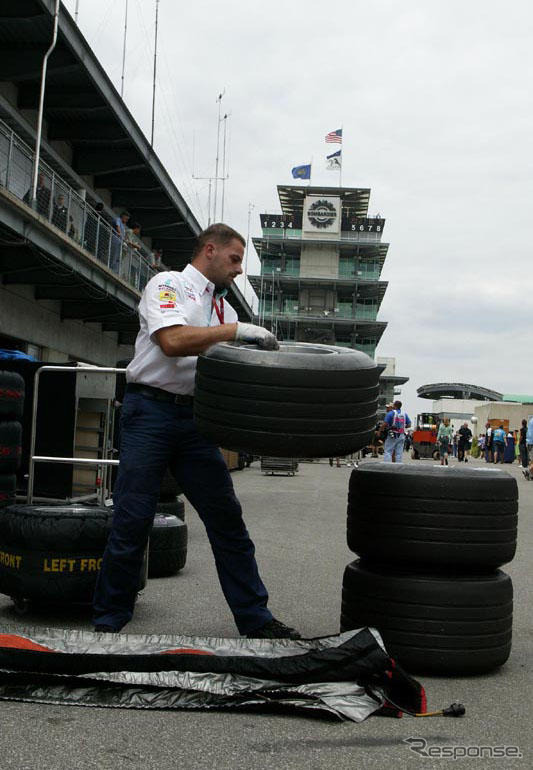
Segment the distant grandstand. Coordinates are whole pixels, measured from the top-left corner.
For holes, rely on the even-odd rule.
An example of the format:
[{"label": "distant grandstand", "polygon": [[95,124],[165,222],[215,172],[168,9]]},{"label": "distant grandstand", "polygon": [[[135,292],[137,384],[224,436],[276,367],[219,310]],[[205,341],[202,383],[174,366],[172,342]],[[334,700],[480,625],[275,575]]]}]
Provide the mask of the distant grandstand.
[{"label": "distant grandstand", "polygon": [[417,389],[417,397],[435,400],[446,398],[468,400],[491,401],[503,401],[503,394],[493,390],[475,385],[463,383],[435,383],[423,385]]}]

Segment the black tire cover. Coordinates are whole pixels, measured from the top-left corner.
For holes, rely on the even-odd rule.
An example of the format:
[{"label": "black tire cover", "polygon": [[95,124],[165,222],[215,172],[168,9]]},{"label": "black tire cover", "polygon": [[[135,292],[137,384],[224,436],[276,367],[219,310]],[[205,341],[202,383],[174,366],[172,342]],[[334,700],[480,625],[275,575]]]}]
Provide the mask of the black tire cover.
[{"label": "black tire cover", "polygon": [[0,473],[0,508],[3,508],[14,503],[16,491],[16,474],[4,474]]},{"label": "black tire cover", "polygon": [[357,560],[346,567],[343,580],[343,598],[341,614],[341,630],[368,625],[377,628],[382,636],[388,651],[403,667],[412,672],[445,675],[457,675],[487,672],[505,663],[511,651],[513,592],[511,578],[499,570],[475,575],[435,575],[396,570]]},{"label": "black tire cover", "polygon": [[9,545],[16,545],[24,548],[42,550],[48,548],[56,550],[65,548],[69,549],[100,548],[105,547],[112,520],[113,508],[77,504],[65,505],[37,505],[13,505],[4,510],[0,518],[0,542]]},{"label": "black tire cover", "polygon": [[21,455],[22,427],[19,421],[6,421],[0,423],[0,473],[5,473],[7,474],[15,472],[20,466]]},{"label": "black tire cover", "polygon": [[0,373],[0,418],[4,420],[11,419],[22,419],[24,407],[25,387],[24,379],[17,372],[10,372],[2,370]]},{"label": "black tire cover", "polygon": [[[113,508],[72,504],[68,505],[14,505],[6,507],[0,516],[0,591],[16,599],[28,599],[54,603],[61,602],[77,602],[86,603],[91,601],[98,572],[110,529],[113,513]],[[145,574],[143,570],[139,577],[139,590],[145,585]]]}]

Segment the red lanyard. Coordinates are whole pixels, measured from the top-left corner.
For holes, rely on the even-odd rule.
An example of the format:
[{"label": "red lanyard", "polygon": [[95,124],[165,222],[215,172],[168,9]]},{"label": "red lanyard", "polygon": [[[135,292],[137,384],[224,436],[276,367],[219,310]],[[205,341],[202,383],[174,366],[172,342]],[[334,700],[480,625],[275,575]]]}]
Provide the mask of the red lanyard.
[{"label": "red lanyard", "polygon": [[212,303],[217,315],[220,324],[224,324],[224,298],[220,296],[220,308],[217,304],[215,297],[213,295]]}]

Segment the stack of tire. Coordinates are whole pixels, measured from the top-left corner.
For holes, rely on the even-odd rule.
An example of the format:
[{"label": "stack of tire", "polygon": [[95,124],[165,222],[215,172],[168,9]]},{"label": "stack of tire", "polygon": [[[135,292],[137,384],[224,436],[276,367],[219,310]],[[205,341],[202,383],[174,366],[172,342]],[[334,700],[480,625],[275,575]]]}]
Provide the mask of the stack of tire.
[{"label": "stack of tire", "polygon": [[187,526],[184,521],[185,517],[185,509],[183,500],[178,496],[180,490],[172,474],[168,470],[162,482],[156,514],[150,536],[149,545],[149,577],[168,577],[176,574],[185,566],[187,555],[187,547],[188,535]]},{"label": "stack of tire", "polygon": [[291,342],[281,343],[278,351],[259,350],[256,346],[228,342],[214,345],[198,359],[194,413],[198,429],[217,445],[262,456],[281,457],[317,457],[342,456],[357,451],[369,443],[375,429],[380,369],[372,359],[360,351],[336,346]]},{"label": "stack of tire", "polygon": [[511,578],[498,568],[513,559],[516,548],[518,493],[516,480],[504,471],[482,468],[423,467],[417,466],[367,463],[352,472],[349,487],[347,530],[348,547],[361,558],[346,567],[343,580],[341,631],[369,625],[378,629],[388,651],[406,670],[420,674],[456,675],[485,673],[505,663],[511,652],[513,593]]},{"label": "stack of tire", "polygon": [[22,426],[21,421],[23,414],[25,389],[23,377],[14,372],[0,371],[0,509],[15,502],[16,484],[16,473],[20,465],[22,446]]}]

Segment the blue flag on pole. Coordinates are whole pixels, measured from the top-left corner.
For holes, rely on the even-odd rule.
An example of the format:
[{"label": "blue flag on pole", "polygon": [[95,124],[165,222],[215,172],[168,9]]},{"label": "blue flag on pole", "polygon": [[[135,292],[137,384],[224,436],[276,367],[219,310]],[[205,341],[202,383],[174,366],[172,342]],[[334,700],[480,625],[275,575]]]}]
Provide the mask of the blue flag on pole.
[{"label": "blue flag on pole", "polygon": [[292,168],[292,174],[293,178],[298,179],[311,179],[311,163],[306,165],[302,165],[298,166]]}]

